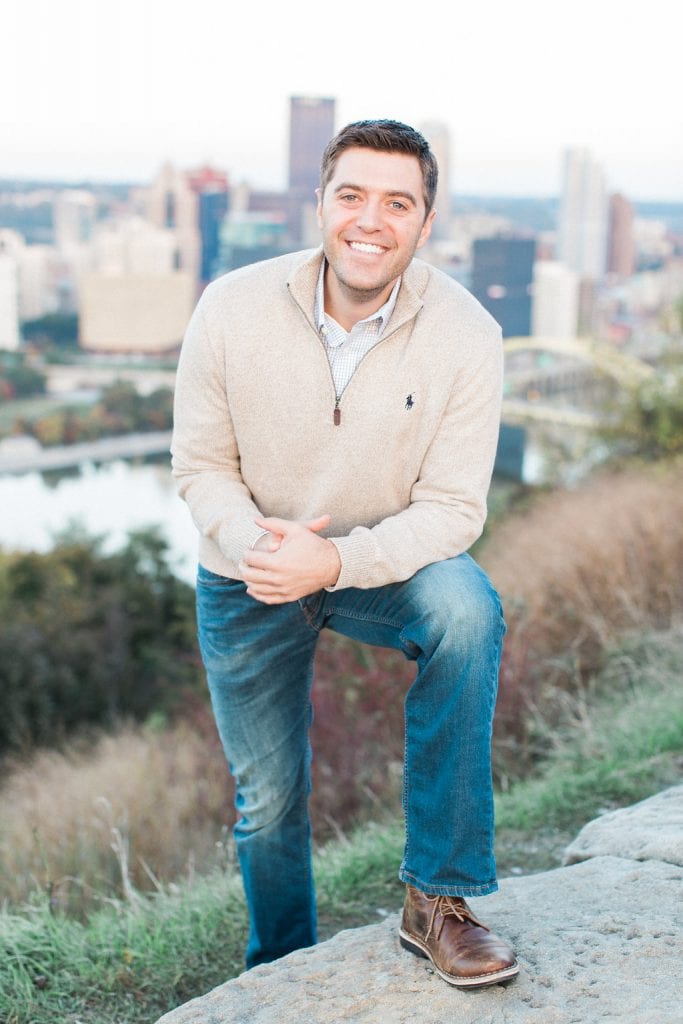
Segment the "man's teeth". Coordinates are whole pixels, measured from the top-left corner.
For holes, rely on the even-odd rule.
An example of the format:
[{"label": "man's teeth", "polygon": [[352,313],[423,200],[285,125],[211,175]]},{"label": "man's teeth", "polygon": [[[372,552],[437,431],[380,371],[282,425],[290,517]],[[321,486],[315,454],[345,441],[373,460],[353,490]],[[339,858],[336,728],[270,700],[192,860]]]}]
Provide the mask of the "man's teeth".
[{"label": "man's teeth", "polygon": [[350,247],[355,250],[368,253],[379,254],[383,253],[383,249],[379,246],[367,243],[355,242],[351,242]]}]

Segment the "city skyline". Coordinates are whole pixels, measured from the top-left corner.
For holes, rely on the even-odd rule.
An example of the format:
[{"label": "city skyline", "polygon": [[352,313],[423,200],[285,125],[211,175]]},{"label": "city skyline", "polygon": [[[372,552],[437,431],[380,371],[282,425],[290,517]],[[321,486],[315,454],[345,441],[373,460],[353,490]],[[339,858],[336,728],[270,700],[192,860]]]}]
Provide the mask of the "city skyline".
[{"label": "city skyline", "polygon": [[82,0],[66,0],[58,6],[37,0],[12,7],[3,17],[4,52],[0,72],[0,178],[112,181],[149,181],[167,159],[181,168],[210,163],[225,169],[233,182],[248,181],[257,188],[286,189],[289,97],[293,95],[335,97],[338,125],[364,117],[395,117],[409,123],[444,122],[450,131],[451,192],[510,195],[558,195],[563,154],[571,146],[587,146],[604,169],[609,189],[639,200],[683,201],[683,131],[674,98],[677,93],[677,34],[661,30],[667,22],[664,0],[651,0],[645,21],[641,4],[607,1],[599,5],[581,0],[562,10],[534,0],[508,5],[499,2],[462,12],[418,10],[414,4],[378,2],[362,12],[327,9],[309,0],[283,5],[268,0],[254,13],[210,0],[197,0],[190,11],[178,11],[155,0],[122,0],[116,8]]}]

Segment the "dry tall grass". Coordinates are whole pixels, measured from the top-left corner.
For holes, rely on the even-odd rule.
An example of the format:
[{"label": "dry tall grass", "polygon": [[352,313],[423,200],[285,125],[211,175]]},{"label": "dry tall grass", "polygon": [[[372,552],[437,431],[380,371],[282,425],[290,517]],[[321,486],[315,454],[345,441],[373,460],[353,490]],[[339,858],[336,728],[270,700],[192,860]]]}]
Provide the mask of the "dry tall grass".
[{"label": "dry tall grass", "polygon": [[[235,819],[232,784],[209,706],[199,702],[187,706],[184,723],[163,730],[134,727],[64,751],[38,751],[30,763],[8,768],[0,793],[0,902],[19,903],[34,891],[48,893],[53,905],[82,915],[99,899],[135,898],[135,893],[192,872],[203,873],[234,860],[230,829]],[[363,649],[344,638],[325,633],[319,649],[315,695],[313,786],[311,814],[315,839],[321,842],[361,821],[399,811],[402,770],[402,695],[415,671],[394,651]]]},{"label": "dry tall grass", "polygon": [[231,798],[225,764],[219,750],[212,750],[202,734],[183,724],[168,731],[129,729],[117,735],[103,736],[93,748],[76,752],[41,751],[32,761],[11,771],[0,793],[0,891],[4,899],[16,903],[37,889],[48,892],[54,905],[77,911],[106,896],[132,895],[134,887],[150,888],[154,877],[167,882],[191,869],[196,859],[205,869],[218,863],[216,846]]},{"label": "dry tall grass", "polygon": [[[547,745],[551,728],[581,705],[582,692],[607,651],[625,631],[669,628],[680,617],[683,604],[683,463],[599,476],[574,491],[555,492],[534,501],[529,509],[496,526],[478,557],[503,596],[508,621],[494,739],[494,763],[499,781],[524,774]],[[202,872],[229,858],[228,826],[233,822],[232,789],[210,710],[200,702],[187,710],[186,721],[168,730],[138,729],[103,738],[88,750],[37,754],[32,763],[9,772],[0,793],[0,898],[18,902],[37,889],[49,892],[55,904],[81,913],[97,898],[134,896],[134,890],[173,880],[194,868]],[[316,667],[312,817],[318,840],[348,825],[399,809],[403,734],[402,699],[415,671],[397,652],[361,647],[341,637],[323,634]]]},{"label": "dry tall grass", "polygon": [[[543,753],[536,743],[539,714],[551,726],[569,694],[577,694],[602,664],[606,652],[625,632],[668,628],[680,620],[683,609],[683,461],[597,475],[575,490],[555,491],[532,502],[531,507],[499,524],[479,557],[502,596],[509,628],[505,643],[496,726],[499,765],[516,774],[529,760]],[[514,755],[505,759],[506,748]]]}]

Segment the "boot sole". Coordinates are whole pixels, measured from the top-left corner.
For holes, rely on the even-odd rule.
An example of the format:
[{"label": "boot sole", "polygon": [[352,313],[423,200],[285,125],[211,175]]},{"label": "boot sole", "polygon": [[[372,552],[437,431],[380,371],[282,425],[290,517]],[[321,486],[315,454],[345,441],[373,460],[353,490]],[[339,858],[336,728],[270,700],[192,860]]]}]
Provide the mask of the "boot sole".
[{"label": "boot sole", "polygon": [[450,975],[439,968],[435,962],[427,946],[418,939],[406,933],[403,929],[399,929],[399,940],[402,947],[415,955],[426,959],[431,962],[434,969],[444,981],[455,987],[464,988],[476,988],[498,983],[509,979],[517,975],[519,971],[519,965],[517,961],[508,967],[482,975],[469,977]]}]

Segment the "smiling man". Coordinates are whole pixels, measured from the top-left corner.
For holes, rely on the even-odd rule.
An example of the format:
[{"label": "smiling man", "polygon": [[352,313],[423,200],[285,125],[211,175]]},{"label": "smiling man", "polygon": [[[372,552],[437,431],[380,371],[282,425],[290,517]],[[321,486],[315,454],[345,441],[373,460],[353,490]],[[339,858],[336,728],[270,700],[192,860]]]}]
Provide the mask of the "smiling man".
[{"label": "smiling man", "polygon": [[308,811],[313,660],[320,629],[331,629],[366,643],[398,649],[418,667],[405,703],[404,806],[407,842],[399,873],[407,888],[399,941],[406,949],[430,960],[444,981],[462,988],[505,981],[519,971],[512,948],[479,922],[464,900],[496,890],[490,745],[504,623],[499,597],[467,551],[482,531],[497,441],[502,387],[501,329],[465,289],[414,255],[430,237],[437,180],[436,162],[424,137],[399,121],[356,122],[339,131],[323,155],[317,208],[323,248],[279,258],[226,274],[207,288],[189,325],[177,371],[173,472],[200,534],[197,598],[199,640],[217,724],[236,786],[238,817],[234,832],[250,916],[248,968],[317,941]]}]

